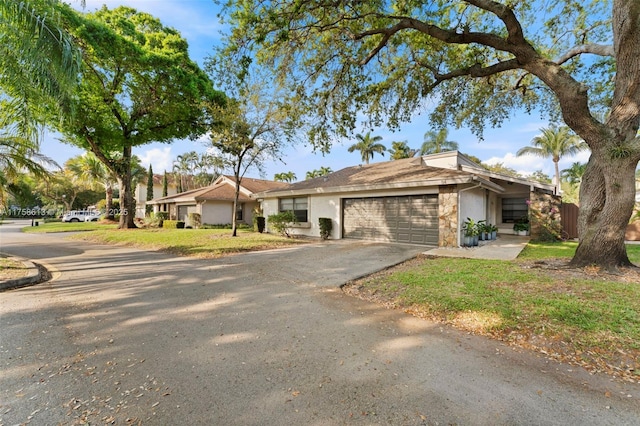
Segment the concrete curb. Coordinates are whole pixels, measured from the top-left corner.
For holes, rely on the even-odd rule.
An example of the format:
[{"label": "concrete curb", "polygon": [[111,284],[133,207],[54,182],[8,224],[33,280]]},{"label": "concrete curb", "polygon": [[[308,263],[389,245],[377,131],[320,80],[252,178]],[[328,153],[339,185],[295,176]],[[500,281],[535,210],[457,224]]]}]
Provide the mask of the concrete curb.
[{"label": "concrete curb", "polygon": [[35,284],[41,281],[42,275],[40,268],[30,261],[26,259],[14,256],[4,255],[2,256],[10,259],[23,263],[28,270],[27,275],[23,277],[14,279],[0,280],[0,291],[28,286]]}]

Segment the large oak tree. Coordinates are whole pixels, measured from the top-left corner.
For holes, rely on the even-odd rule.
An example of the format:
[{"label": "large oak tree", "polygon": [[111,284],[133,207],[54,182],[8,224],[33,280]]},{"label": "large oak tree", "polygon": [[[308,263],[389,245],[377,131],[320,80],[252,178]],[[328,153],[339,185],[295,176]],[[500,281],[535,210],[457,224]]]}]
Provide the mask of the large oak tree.
[{"label": "large oak tree", "polygon": [[591,148],[591,155],[581,187],[580,242],[572,262],[574,266],[594,264],[610,267],[631,265],[624,246],[624,231],[634,206],[634,173],[640,157],[640,1],[618,0],[585,2],[576,0],[510,1],[471,0],[463,1],[378,0],[252,1],[228,0],[225,11],[232,29],[225,46],[227,53],[240,56],[239,65],[255,60],[276,70],[279,79],[286,79],[293,90],[293,103],[301,117],[311,118],[314,126],[311,136],[317,147],[327,150],[331,135],[345,136],[353,132],[361,112],[368,116],[367,125],[388,124],[392,129],[414,118],[417,112],[427,112],[434,127],[467,126],[481,137],[483,125],[499,125],[516,111],[540,111],[562,119]]},{"label": "large oak tree", "polygon": [[94,13],[81,14],[68,7],[63,8],[67,26],[82,50],[83,66],[80,85],[76,94],[78,114],[65,122],[61,129],[67,141],[93,152],[118,179],[120,187],[120,203],[121,209],[120,228],[134,228],[135,202],[133,198],[131,166],[132,148],[152,142],[171,142],[175,139],[194,138],[205,133],[209,123],[205,105],[224,103],[224,95],[214,90],[210,79],[188,56],[188,44],[176,30],[164,26],[153,16],[123,6],[109,11],[106,6]]}]

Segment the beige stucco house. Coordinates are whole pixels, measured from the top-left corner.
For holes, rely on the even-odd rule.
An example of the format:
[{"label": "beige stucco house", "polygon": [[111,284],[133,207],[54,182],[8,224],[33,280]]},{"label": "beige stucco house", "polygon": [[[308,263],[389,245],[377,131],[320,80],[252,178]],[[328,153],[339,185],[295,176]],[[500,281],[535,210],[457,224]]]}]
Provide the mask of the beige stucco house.
[{"label": "beige stucco house", "polygon": [[[222,225],[232,223],[233,213],[233,204],[235,193],[235,177],[222,175],[209,186],[155,199],[149,202],[154,208],[154,212],[168,212],[170,219],[183,221],[189,225],[188,220],[189,213],[197,213],[201,215],[201,224]],[[250,196],[256,192],[263,192],[269,190],[283,188],[289,184],[286,183],[244,177],[241,181],[237,212],[235,212],[237,221],[251,224],[253,219],[253,211],[258,205],[258,201]]]},{"label": "beige stucco house", "polygon": [[493,224],[499,228],[499,233],[513,233],[513,223],[528,215],[530,204],[538,200],[557,199],[555,186],[490,172],[458,152],[454,151],[413,158],[349,167],[325,176],[291,184],[286,187],[256,193],[252,196],[261,202],[265,217],[280,211],[294,210],[298,221],[293,230],[293,234],[319,237],[319,218],[332,218],[332,239],[349,238],[410,243],[447,247],[461,246],[462,223],[468,218]]}]

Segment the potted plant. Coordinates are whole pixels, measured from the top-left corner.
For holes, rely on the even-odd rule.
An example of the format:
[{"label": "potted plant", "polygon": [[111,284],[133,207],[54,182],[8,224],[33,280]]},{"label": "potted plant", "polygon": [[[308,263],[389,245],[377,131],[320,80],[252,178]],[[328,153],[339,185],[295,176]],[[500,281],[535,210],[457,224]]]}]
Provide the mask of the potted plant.
[{"label": "potted plant", "polygon": [[487,224],[485,220],[481,220],[477,222],[476,226],[477,228],[479,240],[488,240],[486,229]]},{"label": "potted plant", "polygon": [[464,237],[463,246],[470,247],[478,244],[477,240],[478,236],[478,229],[477,222],[470,218],[468,218],[463,224],[462,229],[464,233]]},{"label": "potted plant", "polygon": [[491,237],[489,238],[493,240],[497,239],[497,235],[498,229],[496,225],[489,225],[489,230]]},{"label": "potted plant", "polygon": [[529,223],[525,222],[516,222],[513,228],[516,234],[522,236],[524,236],[528,235],[529,231]]}]

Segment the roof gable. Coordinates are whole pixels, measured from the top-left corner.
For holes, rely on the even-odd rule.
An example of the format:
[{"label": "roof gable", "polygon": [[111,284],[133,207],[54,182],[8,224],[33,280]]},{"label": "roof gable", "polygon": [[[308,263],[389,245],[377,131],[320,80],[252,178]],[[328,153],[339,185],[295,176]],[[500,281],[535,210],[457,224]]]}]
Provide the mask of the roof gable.
[{"label": "roof gable", "polygon": [[[235,178],[230,176],[221,175],[216,179],[212,185],[153,200],[154,204],[192,201],[233,201],[235,197]],[[279,182],[250,178],[242,178],[239,196],[239,201],[251,201],[250,196],[255,192],[285,187],[289,185],[283,182]]]},{"label": "roof gable", "polygon": [[452,151],[420,157],[389,161],[348,167],[324,176],[290,184],[285,188],[262,192],[256,195],[260,197],[293,194],[303,194],[369,190],[374,189],[429,186],[468,183],[482,181],[494,190],[503,191],[495,180],[507,182],[515,182],[525,185],[553,190],[553,186],[547,185],[532,181],[493,173],[484,168],[457,151]]}]

